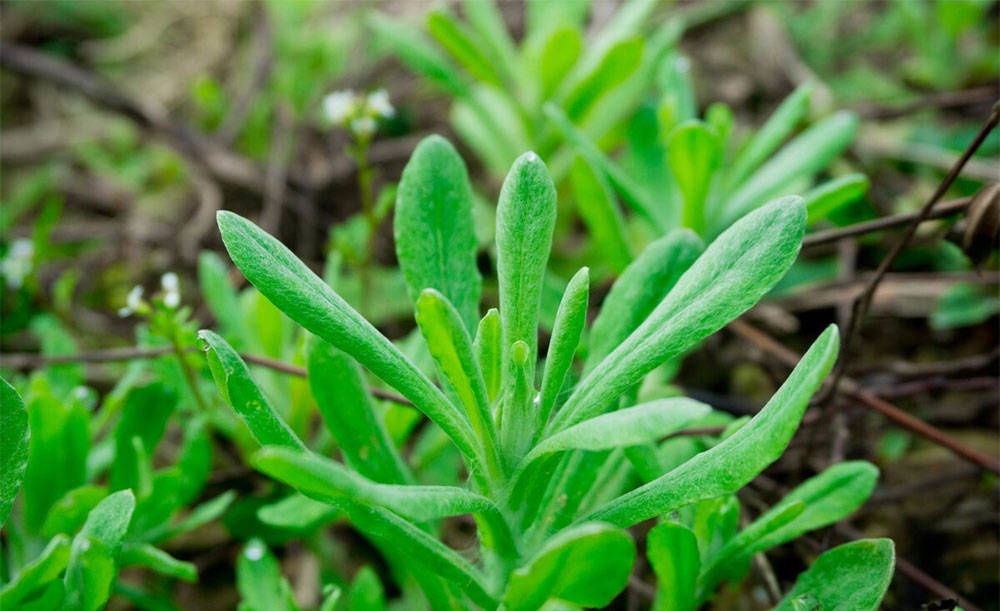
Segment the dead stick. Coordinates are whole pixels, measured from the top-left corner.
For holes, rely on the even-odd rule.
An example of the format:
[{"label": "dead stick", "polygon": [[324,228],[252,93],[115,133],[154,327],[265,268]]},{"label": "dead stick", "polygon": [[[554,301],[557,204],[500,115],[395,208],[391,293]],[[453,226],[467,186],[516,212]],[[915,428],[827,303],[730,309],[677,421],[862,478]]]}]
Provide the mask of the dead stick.
[{"label": "dead stick", "polygon": [[[812,247],[866,234],[893,228],[911,223],[919,216],[920,212],[910,212],[876,219],[838,228],[818,232],[804,236],[802,244],[803,248]],[[934,220],[947,217],[965,210],[972,198],[965,197],[938,204],[931,210],[924,220]]]}]

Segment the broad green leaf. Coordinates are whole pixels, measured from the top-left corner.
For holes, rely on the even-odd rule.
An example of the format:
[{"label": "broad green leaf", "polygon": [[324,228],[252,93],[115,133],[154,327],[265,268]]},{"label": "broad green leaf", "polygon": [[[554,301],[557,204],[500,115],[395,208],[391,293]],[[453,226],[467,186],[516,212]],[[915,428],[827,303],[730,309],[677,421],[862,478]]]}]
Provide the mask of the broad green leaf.
[{"label": "broad green leaf", "polygon": [[108,598],[117,572],[116,568],[119,554],[135,508],[135,498],[131,490],[122,490],[108,496],[92,510],[80,531],[73,539],[70,557],[64,578],[67,608],[92,610],[100,608]]},{"label": "broad green leaf", "polygon": [[762,127],[748,139],[735,159],[727,174],[727,182],[732,189],[744,182],[782,143],[795,129],[804,116],[808,108],[809,100],[815,87],[813,83],[808,82],[801,85],[786,98],[771,115]]},{"label": "broad green leaf", "polygon": [[529,372],[533,372],[534,363],[537,357],[537,323],[542,283],[550,251],[556,214],[556,193],[552,180],[544,163],[535,153],[529,152],[518,158],[505,179],[499,198],[496,222],[497,268],[499,291],[499,311],[501,319],[503,360],[504,366],[502,388],[508,388],[513,379],[513,363],[510,352],[515,341],[524,341],[529,347]]},{"label": "broad green leaf", "polygon": [[647,556],[657,578],[657,593],[653,603],[653,611],[692,611],[696,608],[696,584],[700,569],[700,559],[697,539],[692,531],[679,523],[666,521],[659,524],[650,530],[647,536]]},{"label": "broad green leaf", "polygon": [[427,24],[428,31],[452,56],[463,67],[477,80],[500,86],[501,82],[494,65],[482,51],[473,39],[471,32],[451,15],[439,9],[429,12]]},{"label": "broad green leaf", "polygon": [[548,100],[570,72],[580,55],[583,44],[581,35],[579,30],[575,28],[562,28],[552,32],[542,49],[538,67],[540,83],[540,100]]},{"label": "broad green leaf", "polygon": [[239,557],[236,568],[237,586],[242,600],[239,608],[249,611],[292,611],[296,609],[291,588],[286,579],[282,576],[278,562],[262,540],[254,538],[247,543]]},{"label": "broad green leaf", "polygon": [[621,530],[602,523],[592,522],[565,529],[554,536],[524,565],[513,572],[503,597],[505,608],[509,611],[525,611],[539,609],[549,599],[556,599],[579,606],[601,608],[608,604],[626,585],[635,557],[635,546],[630,535]]},{"label": "broad green leaf", "polygon": [[827,218],[829,214],[845,205],[861,198],[865,193],[869,186],[868,178],[862,174],[850,174],[822,183],[802,196],[808,211],[808,224]]},{"label": "broad green leaf", "polygon": [[211,251],[204,251],[199,254],[198,263],[198,280],[201,293],[208,307],[218,324],[222,334],[238,345],[242,339],[244,325],[240,313],[239,295],[229,279],[227,267],[219,255]]},{"label": "broad green leaf", "polygon": [[42,537],[53,537],[59,534],[72,535],[82,526],[91,510],[103,499],[108,496],[108,489],[103,486],[88,484],[69,491],[54,504],[48,513],[41,529]]},{"label": "broad green leaf", "polygon": [[69,538],[60,534],[51,539],[39,556],[23,567],[20,572],[14,580],[4,585],[0,593],[0,609],[13,609],[18,608],[19,603],[28,598],[48,583],[56,580],[68,564],[70,557],[71,542]]},{"label": "broad green leaf", "polygon": [[679,126],[668,139],[667,160],[684,200],[682,219],[683,226],[689,228],[700,234],[705,231],[705,211],[707,198],[715,173],[721,162],[722,146],[718,136],[702,122],[692,121]]},{"label": "broad green leaf", "polygon": [[146,543],[130,543],[124,545],[119,563],[121,567],[140,566],[150,569],[162,575],[192,582],[197,581],[198,574],[194,564],[176,559],[166,552]]},{"label": "broad green leaf", "polygon": [[313,396],[329,431],[338,444],[345,462],[365,477],[383,483],[406,483],[412,481],[412,476],[389,437],[384,424],[365,385],[360,369],[352,358],[322,340],[313,340],[309,349],[308,366],[308,377]]},{"label": "broad green leaf", "polygon": [[464,416],[422,372],[389,341],[278,241],[247,220],[229,212],[219,212],[218,221],[224,242],[235,263],[260,292],[300,325],[352,356],[382,380],[396,388],[449,435],[463,454],[472,462],[472,471],[481,474],[474,433]]},{"label": "broad green leaf", "polygon": [[659,364],[680,355],[751,307],[783,276],[798,254],[804,229],[806,213],[800,198],[792,197],[775,201],[749,214],[721,235],[678,280],[674,287],[638,328],[583,379],[553,421],[552,433],[597,414]]},{"label": "broad green leaf", "polygon": [[366,565],[359,569],[353,580],[347,602],[347,611],[385,611],[385,593],[377,574],[370,566]]},{"label": "broad green leaf", "polygon": [[423,139],[414,151],[403,172],[398,190],[394,221],[394,232],[397,256],[406,279],[414,303],[425,288],[435,288],[454,304],[470,333],[478,320],[478,305],[481,289],[481,278],[476,265],[476,241],[472,211],[472,193],[465,164],[453,146],[442,137],[434,135]]},{"label": "broad green leaf", "polygon": [[502,373],[501,324],[498,310],[492,307],[481,320],[478,327],[473,345],[477,360],[480,367],[491,405],[495,402],[500,393]]},{"label": "broad green leaf", "polygon": [[570,175],[570,179],[574,200],[581,217],[587,225],[591,240],[607,261],[613,271],[620,272],[628,265],[632,258],[626,235],[624,222],[617,199],[602,174],[598,174],[587,161],[585,157],[578,155],[574,160]]},{"label": "broad green leaf", "polygon": [[367,24],[374,32],[378,41],[390,47],[399,57],[401,61],[416,72],[435,82],[453,95],[461,97],[468,93],[468,87],[462,74],[441,51],[417,32],[397,19],[392,19],[376,11],[370,11],[367,17]]},{"label": "broad green leaf", "polygon": [[225,399],[261,445],[279,445],[295,448],[304,448],[303,444],[279,416],[255,383],[244,361],[226,341],[212,331],[202,330],[198,335],[205,346],[211,372]]},{"label": "broad green leaf", "polygon": [[569,93],[563,105],[570,120],[577,123],[584,119],[600,98],[625,81],[640,65],[643,53],[644,43],[641,36],[620,42],[611,47],[598,65],[577,84],[573,91]]},{"label": "broad green leaf", "polygon": [[879,608],[893,575],[895,558],[893,541],[887,539],[865,539],[844,544],[821,554],[808,570],[800,574],[793,588],[776,607],[774,611],[791,611],[802,607],[795,605],[799,601],[808,602],[813,608],[830,609],[849,609],[853,611],[873,611]]},{"label": "broad green leaf", "polygon": [[487,460],[493,461],[499,465],[500,459],[497,453],[496,440],[489,400],[482,373],[475,360],[472,342],[456,310],[444,295],[429,287],[422,292],[416,303],[416,321],[425,339],[429,350],[458,397],[472,426],[485,449]]},{"label": "broad green leaf", "polygon": [[575,274],[568,283],[558,309],[546,358],[539,398],[538,417],[535,427],[535,432],[543,430],[555,405],[556,400],[570,370],[586,320],[589,292],[589,268],[584,267]]},{"label": "broad green leaf", "polygon": [[604,521],[623,526],[628,526],[700,500],[733,493],[746,484],[781,455],[796,430],[810,398],[822,382],[836,359],[839,342],[836,326],[830,326],[813,344],[777,392],[759,413],[729,437],[709,450],[699,454],[663,476],[620,497],[591,513],[586,519]]},{"label": "broad green leaf", "polygon": [[614,283],[591,327],[588,351],[583,372],[588,373],[630,335],[649,315],[671,290],[681,276],[694,262],[704,249],[702,242],[692,231],[683,229],[673,231],[648,245],[645,249]]},{"label": "broad green leaf", "polygon": [[4,379],[0,377],[0,526],[5,524],[23,480],[28,463],[29,441],[28,413],[21,398],[11,385]]},{"label": "broad green leaf", "polygon": [[750,177],[727,201],[718,227],[725,227],[771,197],[779,194],[791,182],[799,178],[811,176],[822,169],[848,146],[854,136],[858,123],[857,116],[843,110],[817,123],[795,138]]},{"label": "broad green leaf", "polygon": [[122,408],[122,415],[114,431],[115,447],[115,458],[111,465],[109,484],[112,490],[128,488],[136,488],[139,480],[138,460],[133,443],[133,437],[139,439],[146,453],[151,455],[165,432],[167,423],[177,403],[177,394],[160,381],[134,389],[130,391]]}]

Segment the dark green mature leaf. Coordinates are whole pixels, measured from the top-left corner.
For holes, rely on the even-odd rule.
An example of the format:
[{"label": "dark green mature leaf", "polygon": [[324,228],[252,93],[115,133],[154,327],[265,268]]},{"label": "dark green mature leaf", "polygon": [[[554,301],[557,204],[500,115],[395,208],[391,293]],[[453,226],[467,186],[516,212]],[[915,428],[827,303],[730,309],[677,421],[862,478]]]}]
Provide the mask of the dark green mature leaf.
[{"label": "dark green mature leaf", "polygon": [[111,465],[109,483],[112,490],[137,487],[139,479],[138,460],[133,444],[134,438],[138,438],[147,454],[151,455],[165,432],[167,423],[177,403],[177,394],[161,381],[131,390],[123,405],[121,419],[115,429],[115,458]]},{"label": "dark green mature leaf", "polygon": [[578,155],[574,160],[570,174],[570,182],[578,210],[588,228],[592,241],[607,260],[614,271],[619,272],[626,267],[632,258],[626,237],[624,222],[617,199],[603,175],[598,173],[588,162],[585,157]]},{"label": "dark green mature leaf", "polygon": [[529,372],[533,372],[537,353],[537,323],[542,283],[550,251],[556,214],[556,193],[552,180],[544,163],[535,153],[530,152],[518,157],[504,182],[499,198],[496,221],[497,263],[500,313],[502,326],[503,376],[503,387],[508,388],[513,380],[513,363],[510,352],[515,341],[524,341],[529,347]]},{"label": "dark green mature leaf", "polygon": [[242,598],[240,608],[246,611],[292,611],[297,609],[293,599],[291,587],[281,573],[277,560],[261,539],[252,539],[245,546],[237,562],[237,587]]},{"label": "dark green mature leaf", "polygon": [[229,212],[219,212],[218,221],[225,245],[236,264],[259,291],[290,317],[307,329],[355,358],[378,377],[396,388],[448,434],[462,453],[471,461],[474,473],[481,473],[474,432],[464,416],[423,373],[390,342],[278,241],[247,220]]},{"label": "dark green mature leaf", "polygon": [[247,426],[254,438],[262,445],[279,445],[294,448],[304,448],[303,444],[279,416],[253,380],[245,363],[226,341],[212,331],[202,330],[199,334],[199,339],[204,342],[212,374],[224,397],[239,417]]},{"label": "dark green mature leaf", "polygon": [[539,398],[538,417],[535,427],[536,432],[544,429],[570,369],[586,320],[589,292],[589,268],[584,267],[575,274],[568,283],[558,309],[546,359]]},{"label": "dark green mature leaf", "polygon": [[836,359],[839,343],[836,326],[830,326],[814,343],[770,401],[753,419],[721,443],[689,460],[663,476],[620,497],[591,513],[586,519],[604,521],[623,526],[628,526],[699,500],[734,493],[780,456],[793,435],[811,396],[820,385]]},{"label": "dark green mature leaf", "polygon": [[784,274],[797,257],[804,231],[806,213],[800,198],[792,197],[775,201],[746,216],[721,235],[682,276],[670,292],[635,331],[584,378],[555,418],[550,429],[555,432],[599,413],[656,366],[683,353],[755,304]]},{"label": "dark green mature leaf", "polygon": [[52,538],[38,557],[25,566],[14,580],[4,585],[0,593],[0,609],[17,609],[20,602],[28,598],[47,584],[56,580],[66,567],[70,558],[71,541],[67,536],[59,534]]},{"label": "dark green mature leaf", "polygon": [[707,196],[715,173],[721,161],[722,145],[719,138],[708,126],[698,121],[691,121],[680,126],[671,135],[668,141],[667,160],[684,200],[682,219],[683,226],[691,229],[700,234],[705,230],[705,212]]},{"label": "dark green mature leaf", "polygon": [[588,373],[630,335],[649,315],[670,291],[684,272],[691,266],[705,248],[699,237],[690,230],[683,229],[673,231],[648,245],[645,249],[614,283],[591,327],[588,352],[583,371]]},{"label": "dark green mature leaf", "polygon": [[465,164],[453,146],[441,136],[433,135],[422,140],[411,156],[403,172],[398,190],[394,221],[394,232],[397,255],[414,303],[425,288],[435,288],[454,304],[470,334],[478,321],[478,305],[481,289],[481,278],[476,265],[476,241],[472,211],[472,193]]},{"label": "dark green mature leaf", "polygon": [[484,380],[475,359],[472,342],[455,309],[445,296],[431,287],[423,291],[417,301],[415,318],[431,354],[450,383],[463,406],[468,419],[485,449],[487,459],[499,466],[500,460],[496,445],[496,435]]},{"label": "dark green mature leaf", "polygon": [[509,611],[526,611],[538,609],[549,599],[556,599],[584,607],[604,608],[625,586],[635,558],[635,546],[630,535],[619,529],[597,522],[578,525],[564,530],[554,536],[524,565],[513,572],[503,597],[505,608]]},{"label": "dark green mature leaf", "polygon": [[73,539],[70,557],[64,578],[66,590],[66,608],[91,610],[100,608],[108,598],[117,572],[116,568],[119,554],[135,508],[135,498],[131,490],[123,490],[108,496],[91,511],[81,530]]},{"label": "dark green mature leaf", "polygon": [[717,227],[725,227],[771,197],[780,194],[790,182],[802,177],[810,176],[823,168],[847,147],[853,138],[858,124],[857,116],[843,110],[815,124],[790,142],[747,180],[727,201]]},{"label": "dark green mature leaf", "polygon": [[24,477],[28,462],[28,445],[29,441],[28,414],[22,399],[10,384],[4,379],[0,377],[0,527],[5,524]]},{"label": "dark green mature leaf", "polygon": [[647,556],[657,578],[657,592],[652,608],[656,611],[691,611],[696,608],[696,584],[700,569],[700,558],[697,539],[693,531],[680,524],[668,521],[659,524],[650,530],[647,536]]},{"label": "dark green mature leaf", "polygon": [[799,576],[794,587],[775,608],[775,611],[792,611],[801,607],[795,605],[797,601],[806,602],[820,609],[850,609],[854,611],[873,611],[878,609],[892,578],[895,558],[893,541],[886,539],[864,539],[839,546],[820,555],[810,568]]},{"label": "dark green mature leaf", "polygon": [[359,367],[353,359],[322,340],[313,340],[309,349],[308,364],[308,377],[313,396],[330,433],[337,442],[346,463],[366,477],[380,483],[407,483],[412,481],[412,476],[389,437],[387,430],[365,385]]}]

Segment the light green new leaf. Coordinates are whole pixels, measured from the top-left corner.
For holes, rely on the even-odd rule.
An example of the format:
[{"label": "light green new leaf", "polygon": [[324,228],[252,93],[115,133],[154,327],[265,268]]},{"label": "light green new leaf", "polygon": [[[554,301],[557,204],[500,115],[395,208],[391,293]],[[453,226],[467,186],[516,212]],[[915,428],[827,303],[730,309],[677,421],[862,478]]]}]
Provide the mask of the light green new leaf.
[{"label": "light green new leaf", "polygon": [[764,124],[745,144],[733,162],[727,176],[727,183],[733,188],[739,185],[757,169],[782,143],[794,130],[807,111],[810,97],[815,87],[813,83],[808,82],[801,85],[786,98],[771,115]]},{"label": "light green new leaf", "polygon": [[815,608],[836,610],[871,611],[878,609],[892,578],[895,558],[893,541],[887,539],[863,539],[839,546],[820,555],[810,568],[799,576],[794,587],[775,608],[775,611],[792,611],[802,607],[795,605],[797,601],[807,602]]},{"label": "light green new leaf", "polygon": [[70,558],[71,542],[67,536],[60,534],[52,538],[38,557],[25,566],[14,580],[4,585],[0,593],[0,609],[13,609],[18,608],[19,603],[29,597],[48,583],[57,580],[59,576],[67,566]]},{"label": "light green new leaf", "polygon": [[367,24],[373,31],[380,42],[390,47],[409,68],[435,82],[454,95],[460,97],[468,94],[468,87],[463,76],[441,51],[420,34],[398,20],[389,18],[377,11],[371,11],[367,17]]},{"label": "light green new leaf", "polygon": [[73,539],[70,557],[64,578],[66,590],[66,608],[92,610],[100,608],[108,598],[117,572],[116,567],[121,548],[135,508],[135,498],[131,490],[123,490],[108,496],[92,510],[80,531]]},{"label": "light green new leaf", "polygon": [[452,56],[463,67],[477,80],[500,86],[501,82],[494,65],[473,40],[472,35],[465,26],[456,21],[454,17],[441,9],[429,12],[427,24],[428,31]]},{"label": "light green new leaf", "polygon": [[619,272],[627,266],[632,258],[626,237],[624,220],[616,197],[602,174],[598,174],[583,156],[578,155],[574,160],[570,174],[570,182],[577,207],[581,217],[587,225],[591,239],[615,272]]},{"label": "light green new leaf", "polygon": [[376,573],[370,566],[367,565],[358,570],[351,585],[346,611],[385,611],[385,596],[384,589]]},{"label": "light green new leaf", "polygon": [[657,593],[652,607],[654,611],[693,611],[696,607],[696,584],[700,569],[700,558],[697,539],[693,531],[678,523],[672,522],[662,522],[650,530],[647,536],[647,556],[657,578]]},{"label": "light green new leaf", "polygon": [[556,191],[544,162],[533,151],[522,155],[515,161],[503,184],[499,198],[496,220],[497,270],[499,290],[499,310],[501,318],[503,362],[504,366],[502,387],[507,388],[513,379],[513,364],[510,351],[515,341],[523,341],[529,346],[529,379],[533,380],[534,363],[537,357],[537,325],[542,283],[550,251],[556,214]]},{"label": "light green new leaf", "polygon": [[573,122],[579,123],[595,105],[599,99],[626,80],[640,65],[643,53],[644,43],[640,36],[616,44],[610,48],[600,63],[585,77],[580,82],[567,97],[564,103],[566,114]]},{"label": "light green new leaf", "polygon": [[713,178],[721,160],[722,146],[719,138],[708,126],[698,121],[692,121],[679,126],[668,139],[667,159],[673,175],[682,194],[684,202],[682,217],[683,226],[691,229],[700,234],[705,231],[705,210],[707,197]]},{"label": "light green new leaf", "polygon": [[477,361],[481,370],[488,396],[491,405],[495,402],[500,392],[502,377],[502,371],[501,324],[498,310],[492,307],[481,320],[478,326],[473,346]]},{"label": "light green new leaf", "polygon": [[495,62],[498,72],[502,76],[505,83],[511,83],[517,80],[519,69],[518,50],[506,27],[503,17],[497,4],[491,1],[467,0],[462,3],[463,13],[490,57]]},{"label": "light green new leaf", "polygon": [[325,502],[318,501],[298,493],[294,493],[281,500],[258,509],[257,516],[264,523],[278,528],[294,530],[305,533],[332,522],[342,514],[341,510]]},{"label": "light green new leaf", "polygon": [[575,274],[568,283],[557,312],[545,364],[539,398],[538,414],[535,431],[540,431],[545,427],[571,366],[586,320],[589,292],[589,268],[584,267]]},{"label": "light green new leaf", "polygon": [[386,338],[278,241],[246,219],[229,212],[219,212],[218,221],[225,245],[235,263],[260,292],[291,318],[310,331],[352,356],[382,380],[396,388],[448,434],[462,453],[472,462],[473,471],[480,472],[474,433],[464,416],[423,373]]},{"label": "light green new leaf", "polygon": [[588,351],[583,373],[588,373],[630,335],[649,315],[670,291],[684,272],[690,267],[702,252],[704,247],[699,237],[690,230],[680,229],[671,232],[648,245],[635,261],[615,281],[591,327]]},{"label": "light green new leaf", "polygon": [[864,195],[869,186],[869,179],[862,174],[850,174],[822,183],[802,196],[808,211],[808,223],[812,223],[827,218],[829,214],[843,206],[859,199]]},{"label": "light green new leaf", "polygon": [[240,607],[246,611],[292,611],[298,609],[294,603],[291,587],[281,573],[277,560],[261,539],[252,539],[247,543],[239,557],[236,568],[238,589],[242,599]]},{"label": "light green new leaf", "polygon": [[669,293],[638,328],[583,379],[553,421],[552,433],[599,413],[656,366],[683,353],[755,304],[784,274],[796,258],[804,231],[806,214],[800,198],[792,197],[775,201],[751,213],[724,232],[681,277]]},{"label": "light green new leaf", "polygon": [[823,168],[849,145],[854,136],[858,123],[857,116],[843,110],[815,124],[785,146],[742,185],[727,201],[718,227],[725,227],[771,197],[781,193],[789,183],[799,178],[811,176]]},{"label": "light green new leaf", "polygon": [[194,564],[176,559],[166,552],[146,543],[130,543],[125,544],[122,549],[119,565],[123,568],[133,566],[145,567],[162,575],[192,582],[197,581],[198,574]]},{"label": "light green new leaf", "polygon": [[541,90],[539,95],[543,101],[549,99],[573,67],[580,55],[583,44],[582,38],[579,30],[575,28],[561,28],[552,32],[542,50],[538,67]]},{"label": "light green new leaf", "polygon": [[530,561],[513,572],[503,597],[505,608],[509,611],[533,611],[540,608],[548,599],[556,599],[584,607],[602,608],[610,602],[626,585],[635,557],[635,546],[631,536],[621,530],[605,524],[594,522],[579,525],[563,530],[551,538]]},{"label": "light green new leaf", "polygon": [[836,326],[830,326],[813,344],[777,392],[758,414],[728,438],[707,451],[699,454],[663,476],[618,498],[593,512],[587,519],[605,521],[625,527],[700,500],[733,493],[750,481],[781,455],[796,430],[810,398],[822,382],[836,359],[839,343]]},{"label": "light green new leaf", "polygon": [[261,445],[279,445],[294,448],[304,448],[303,444],[279,416],[253,380],[245,363],[226,341],[212,331],[203,330],[197,335],[207,348],[207,356],[212,374],[223,396]]},{"label": "light green new leaf", "polygon": [[476,241],[472,211],[472,193],[465,164],[453,146],[441,136],[433,135],[422,140],[411,156],[403,172],[398,190],[394,221],[394,236],[399,264],[406,278],[413,303],[425,288],[433,288],[441,292],[454,304],[470,333],[478,320],[478,305],[481,289],[481,278],[476,265]]},{"label": "light green new leaf", "polygon": [[16,496],[21,486],[28,463],[29,428],[27,411],[21,398],[11,385],[4,379],[0,377],[0,526],[6,523]]},{"label": "light green new leaf", "polygon": [[412,476],[393,443],[365,385],[360,369],[353,359],[324,341],[314,338],[310,343],[308,358],[308,381],[318,408],[330,433],[337,442],[345,462],[365,477],[381,483],[407,483],[412,481]]}]

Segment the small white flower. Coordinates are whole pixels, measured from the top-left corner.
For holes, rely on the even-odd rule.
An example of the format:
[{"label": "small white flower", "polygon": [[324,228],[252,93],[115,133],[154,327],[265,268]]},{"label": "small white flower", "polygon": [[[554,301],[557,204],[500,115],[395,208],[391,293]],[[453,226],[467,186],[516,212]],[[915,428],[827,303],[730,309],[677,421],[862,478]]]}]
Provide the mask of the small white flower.
[{"label": "small white flower", "polygon": [[250,561],[257,561],[264,557],[265,550],[263,544],[255,540],[247,544],[246,548],[244,550],[244,554]]},{"label": "small white flower", "polygon": [[377,123],[373,117],[367,116],[362,116],[351,121],[351,129],[356,135],[368,138],[373,135],[377,128]]},{"label": "small white flower", "polygon": [[167,272],[161,278],[161,286],[164,292],[163,299],[164,304],[169,308],[176,309],[180,304],[181,300],[178,276],[172,272]]},{"label": "small white flower", "polygon": [[27,239],[17,239],[11,245],[6,255],[0,263],[0,273],[5,277],[9,287],[16,290],[22,286],[24,279],[31,272],[34,255],[34,245],[32,241]]},{"label": "small white flower", "polygon": [[392,118],[395,114],[395,110],[391,104],[388,93],[385,89],[379,89],[368,94],[366,103],[369,110],[379,117],[386,118]]},{"label": "small white flower", "polygon": [[353,90],[348,89],[333,92],[327,95],[323,101],[323,107],[324,113],[329,121],[336,124],[342,124],[352,115],[356,112],[358,101],[356,94]]},{"label": "small white flower", "polygon": [[142,286],[137,285],[132,288],[127,297],[126,302],[126,306],[118,310],[118,315],[123,318],[131,315],[139,310],[143,306],[142,302],[143,290]]}]

